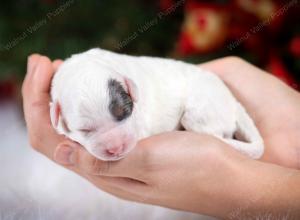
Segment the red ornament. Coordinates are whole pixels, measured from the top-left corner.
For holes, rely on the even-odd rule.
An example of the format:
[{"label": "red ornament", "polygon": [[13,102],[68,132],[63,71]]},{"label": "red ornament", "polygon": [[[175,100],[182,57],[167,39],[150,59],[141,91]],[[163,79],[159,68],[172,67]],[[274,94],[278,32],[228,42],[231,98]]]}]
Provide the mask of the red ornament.
[{"label": "red ornament", "polygon": [[185,56],[197,53],[203,53],[210,52],[217,49],[223,45],[227,38],[229,27],[229,13],[226,7],[211,3],[201,3],[190,0],[192,1],[187,1],[185,11],[185,18],[182,30],[180,35],[179,40],[177,47],[178,53]]}]

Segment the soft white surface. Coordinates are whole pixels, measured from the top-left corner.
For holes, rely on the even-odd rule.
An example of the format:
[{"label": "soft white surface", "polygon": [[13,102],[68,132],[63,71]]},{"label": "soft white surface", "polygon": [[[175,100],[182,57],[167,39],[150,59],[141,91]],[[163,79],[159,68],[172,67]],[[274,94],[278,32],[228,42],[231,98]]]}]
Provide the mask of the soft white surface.
[{"label": "soft white surface", "polygon": [[32,150],[29,146],[25,127],[22,119],[21,114],[15,104],[0,104],[0,128],[1,132],[0,145],[0,220],[13,220],[18,219],[31,220],[70,220],[91,220],[95,219],[108,220],[128,219],[133,220],[145,220],[149,219],[166,220],[192,220],[196,219],[203,220],[215,219],[161,208],[122,201],[99,190],[86,181],[72,173],[58,166]]}]

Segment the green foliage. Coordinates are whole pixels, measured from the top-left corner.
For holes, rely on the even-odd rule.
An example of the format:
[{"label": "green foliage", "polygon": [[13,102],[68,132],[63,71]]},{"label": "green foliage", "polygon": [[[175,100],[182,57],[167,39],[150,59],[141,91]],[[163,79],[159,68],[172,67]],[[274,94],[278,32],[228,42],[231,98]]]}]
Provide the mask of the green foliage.
[{"label": "green foliage", "polygon": [[[39,53],[44,54],[52,58],[65,58],[74,53],[86,50],[93,47],[99,47],[115,51],[124,52],[132,54],[165,55],[172,50],[178,34],[182,17],[182,9],[160,20],[143,33],[139,32],[139,28],[157,18],[158,9],[155,4],[137,0],[122,1],[118,0],[67,0],[63,1],[47,0],[15,0],[1,2],[0,15],[0,80],[12,75],[17,76],[20,80],[24,76],[26,64],[27,56],[33,53]],[[123,47],[119,48],[120,43],[125,41],[135,33],[136,31],[139,35],[134,39],[130,40]]]}]

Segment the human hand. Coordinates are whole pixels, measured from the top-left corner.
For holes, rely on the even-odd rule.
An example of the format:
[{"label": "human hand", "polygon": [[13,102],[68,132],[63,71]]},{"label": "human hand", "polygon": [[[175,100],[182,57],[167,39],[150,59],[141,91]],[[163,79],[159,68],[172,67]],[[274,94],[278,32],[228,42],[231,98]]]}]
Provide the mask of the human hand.
[{"label": "human hand", "polygon": [[265,148],[265,152],[262,160],[268,162],[275,163],[283,166],[300,169],[300,93],[292,89],[276,78],[262,70],[246,62],[239,58],[233,57],[228,57],[200,65],[203,68],[211,71],[217,74],[227,85],[240,102],[243,104],[255,122],[264,140]]},{"label": "human hand", "polygon": [[[151,137],[141,141],[133,152],[124,159],[117,162],[103,162],[91,157],[83,148],[77,148],[71,166],[75,166],[78,172],[88,173],[90,181],[99,187],[113,194],[126,199],[159,205],[222,217],[227,217],[230,212],[238,207],[253,212],[261,212],[273,209],[280,213],[294,206],[290,202],[300,201],[291,199],[294,191],[289,191],[289,187],[295,186],[295,182],[289,183],[289,176],[300,176],[296,171],[285,169],[279,167],[250,160],[227,146],[226,144],[212,137],[188,132],[174,132]],[[291,167],[297,167],[298,163],[297,153],[297,139],[299,132],[299,118],[293,120],[290,114],[295,116],[300,109],[300,99],[299,94],[275,78],[261,70],[237,58],[226,58],[202,65],[204,68],[214,71],[226,82],[254,119],[263,136],[267,148],[264,160]],[[274,204],[278,203],[278,197],[286,204],[275,208]],[[283,118],[284,123],[278,122],[278,118]],[[244,71],[238,77],[236,71]],[[272,100],[268,97],[276,97],[279,99]],[[240,88],[248,79],[246,86]],[[249,200],[256,202],[249,205]],[[270,187],[272,191],[272,197],[269,192]],[[284,108],[277,106],[281,103]],[[276,190],[281,192],[276,195]],[[252,185],[254,179],[256,184]],[[261,95],[258,91],[262,91]],[[286,146],[283,150],[282,146]]]},{"label": "human hand", "polygon": [[[84,177],[93,183],[98,187],[119,197],[126,199],[159,205],[222,217],[226,216],[229,210],[240,205],[252,195],[256,195],[258,190],[252,183],[255,178],[258,185],[269,177],[257,163],[247,158],[235,151],[224,143],[210,136],[186,132],[174,132],[152,137],[141,141],[135,149],[123,160],[115,162],[103,162],[93,157],[79,145],[56,134],[50,123],[49,112],[49,91],[52,76],[58,63],[52,64],[49,59],[36,55],[31,57],[26,78],[23,86],[24,110],[31,143],[35,149]],[[272,169],[272,173],[277,178],[279,174]],[[254,171],[252,167],[259,168]],[[262,205],[258,201],[256,205]]]},{"label": "human hand", "polygon": [[[170,207],[205,213],[209,213],[206,209],[214,209],[210,205],[208,200],[203,199],[196,203],[194,202],[200,194],[193,193],[200,189],[205,195],[208,185],[212,186],[221,181],[225,178],[224,173],[220,175],[207,176],[208,173],[215,173],[215,169],[222,163],[219,152],[220,147],[223,143],[216,139],[208,136],[185,132],[175,132],[157,136],[141,141],[134,151],[121,161],[113,162],[103,162],[90,155],[84,148],[62,136],[58,135],[52,127],[49,115],[49,107],[50,97],[49,93],[51,81],[55,71],[62,61],[56,61],[53,63],[46,57],[38,55],[33,55],[29,57],[27,74],[22,89],[24,101],[24,111],[31,144],[35,149],[51,159],[56,161],[86,178],[100,188],[117,196],[127,199],[148,203],[158,204]],[[190,184],[193,182],[199,182],[198,177],[203,180],[202,186]],[[218,190],[215,194],[210,196],[217,201]],[[199,167],[208,167],[206,171]],[[209,147],[201,147],[209,144]],[[194,171],[199,169],[199,173]],[[72,158],[67,159],[68,155]],[[198,207],[202,207],[200,211]]]}]

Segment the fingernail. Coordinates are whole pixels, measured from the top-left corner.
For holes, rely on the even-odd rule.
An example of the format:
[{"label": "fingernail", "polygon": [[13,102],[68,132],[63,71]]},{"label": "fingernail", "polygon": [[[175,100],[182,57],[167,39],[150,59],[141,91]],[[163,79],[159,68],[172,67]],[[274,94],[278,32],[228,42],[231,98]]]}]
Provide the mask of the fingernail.
[{"label": "fingernail", "polygon": [[65,146],[59,146],[56,151],[55,156],[55,160],[59,163],[63,165],[67,165],[70,166],[75,164],[75,149],[69,146],[63,145]]}]

